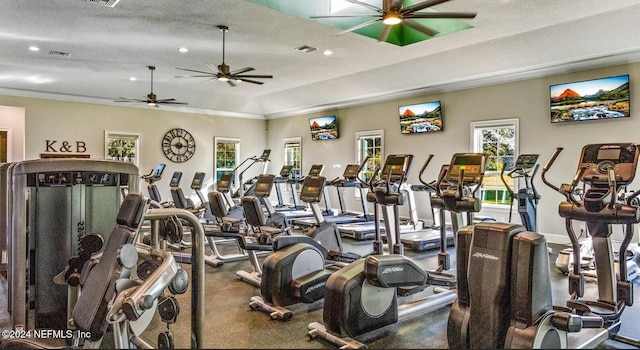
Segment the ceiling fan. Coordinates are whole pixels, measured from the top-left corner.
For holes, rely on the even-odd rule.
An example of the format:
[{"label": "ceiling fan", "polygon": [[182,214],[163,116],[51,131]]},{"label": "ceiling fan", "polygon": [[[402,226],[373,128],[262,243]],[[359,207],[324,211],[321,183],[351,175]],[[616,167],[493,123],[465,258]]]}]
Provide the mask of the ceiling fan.
[{"label": "ceiling fan", "polygon": [[452,18],[466,18],[470,19],[475,18],[476,13],[470,12],[417,12],[450,0],[428,0],[412,5],[403,7],[404,0],[383,0],[382,8],[357,0],[344,0],[352,3],[372,10],[378,13],[372,14],[335,15],[319,16],[313,16],[310,18],[337,18],[360,17],[375,17],[373,19],[349,28],[337,34],[338,35],[354,31],[380,21],[384,24],[383,29],[378,38],[378,41],[386,41],[392,27],[398,24],[402,24],[430,36],[435,36],[439,32],[412,19]]},{"label": "ceiling fan", "polygon": [[220,25],[216,27],[223,33],[222,59],[222,63],[216,67],[214,64],[207,64],[205,65],[216,72],[208,72],[182,68],[175,68],[180,70],[202,74],[201,75],[183,76],[175,76],[178,78],[205,77],[210,78],[210,80],[216,80],[226,82],[232,86],[236,86],[235,82],[246,82],[260,85],[264,83],[253,79],[269,79],[274,77],[271,75],[252,75],[242,74],[255,70],[253,67],[247,67],[233,71],[231,71],[229,66],[225,63],[225,34],[228,30],[228,26]]},{"label": "ceiling fan", "polygon": [[158,100],[156,95],[153,92],[153,73],[155,69],[155,66],[147,66],[151,73],[151,89],[149,94],[147,94],[147,99],[133,99],[129,98],[119,97],[119,100],[113,102],[136,102],[145,103],[150,106],[154,106],[159,107],[160,103],[161,104],[188,105],[184,102],[176,102],[174,98],[168,99],[164,99]]}]

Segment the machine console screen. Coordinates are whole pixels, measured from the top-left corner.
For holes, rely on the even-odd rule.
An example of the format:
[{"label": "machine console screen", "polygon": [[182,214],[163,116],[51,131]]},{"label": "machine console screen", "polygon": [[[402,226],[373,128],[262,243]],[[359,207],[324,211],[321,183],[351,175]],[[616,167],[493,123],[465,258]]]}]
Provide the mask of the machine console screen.
[{"label": "machine console screen", "polygon": [[523,154],[519,155],[516,161],[515,169],[518,170],[528,170],[534,167],[538,159],[539,155],[535,154]]},{"label": "machine console screen", "polygon": [[388,180],[392,182],[403,181],[407,175],[413,159],[413,155],[389,155],[380,174],[380,179],[385,179],[389,173],[391,178]]},{"label": "machine console screen", "polygon": [[204,180],[205,176],[205,173],[201,172],[196,172],[193,179],[191,186],[191,189],[198,190],[202,188],[202,184]]},{"label": "machine console screen", "polygon": [[343,174],[343,177],[349,179],[355,178],[357,175],[359,167],[357,164],[349,164],[351,165],[347,165]]},{"label": "machine console screen", "polygon": [[308,175],[311,176],[319,176],[321,175],[324,168],[324,165],[320,165],[316,164],[317,165],[312,165]]},{"label": "machine console screen", "polygon": [[471,184],[475,184],[479,183],[484,172],[485,162],[485,156],[481,153],[465,153],[467,154],[458,153],[453,156],[446,179],[449,182],[457,183],[460,172],[464,170],[464,175],[463,182]]},{"label": "machine console screen", "polygon": [[616,182],[620,185],[630,182],[634,179],[637,166],[639,151],[637,143],[616,143],[614,144],[591,144],[583,147],[580,162],[578,165],[578,170],[584,168],[585,170],[582,177],[582,181],[593,184],[608,184],[608,172],[610,168],[614,170]]},{"label": "machine console screen", "polygon": [[262,174],[258,176],[255,189],[255,195],[258,197],[266,197],[270,195],[272,187],[274,182],[275,176],[270,174]]},{"label": "machine console screen", "polygon": [[326,179],[321,176],[307,176],[304,180],[301,191],[300,195],[300,199],[305,202],[319,202],[320,198]]},{"label": "machine console screen", "polygon": [[170,182],[170,187],[178,187],[181,179],[182,173],[182,172],[177,171],[175,172],[174,172]]},{"label": "machine console screen", "polygon": [[232,177],[232,173],[226,173],[222,174],[217,184],[217,191],[222,192],[227,192],[229,189],[230,184]]},{"label": "machine console screen", "polygon": [[291,172],[293,168],[293,166],[291,165],[284,165],[281,169],[279,176],[282,177],[288,177]]}]

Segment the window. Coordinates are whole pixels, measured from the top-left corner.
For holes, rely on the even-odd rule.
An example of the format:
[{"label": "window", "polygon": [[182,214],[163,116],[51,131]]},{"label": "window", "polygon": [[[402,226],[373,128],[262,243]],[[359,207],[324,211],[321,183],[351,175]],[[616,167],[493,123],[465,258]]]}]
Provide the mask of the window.
[{"label": "window", "polygon": [[[500,173],[503,167],[511,168],[514,164],[517,153],[518,137],[518,119],[506,119],[499,120],[476,122],[471,122],[471,135],[473,148],[473,152],[483,153],[487,156],[487,160],[483,182],[482,202],[492,204],[510,204],[510,199],[509,194],[500,178]],[[513,178],[505,178],[512,187]]]},{"label": "window", "polygon": [[138,134],[105,131],[105,159],[129,162],[138,165],[139,157],[139,143],[140,135]]},{"label": "window", "polygon": [[359,165],[368,155],[369,159],[367,163],[363,168],[364,174],[363,176],[366,181],[371,177],[376,168],[382,165],[381,163],[384,155],[384,130],[376,130],[372,131],[368,131],[356,132],[356,151],[357,149],[356,159]]},{"label": "window", "polygon": [[290,176],[293,179],[302,177],[301,171],[302,167],[301,160],[301,137],[294,137],[290,138],[284,138],[284,154],[285,158],[284,165],[292,165],[293,169]]},{"label": "window", "polygon": [[[240,150],[240,140],[232,138],[223,138],[215,137],[215,144],[214,160],[215,168],[214,170],[215,174],[215,178],[216,184],[223,173],[230,172],[238,165]],[[237,174],[235,174],[233,181],[236,181]]]}]

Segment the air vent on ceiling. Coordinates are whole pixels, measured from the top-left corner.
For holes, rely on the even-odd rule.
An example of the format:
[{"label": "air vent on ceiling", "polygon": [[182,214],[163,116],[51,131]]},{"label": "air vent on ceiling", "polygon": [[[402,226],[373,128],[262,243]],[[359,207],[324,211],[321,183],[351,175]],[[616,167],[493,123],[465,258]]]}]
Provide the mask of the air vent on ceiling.
[{"label": "air vent on ceiling", "polygon": [[50,55],[58,57],[69,57],[71,55],[70,53],[53,50],[52,49],[49,53]]},{"label": "air vent on ceiling", "polygon": [[294,48],[295,50],[307,53],[313,52],[313,51],[317,50],[317,48],[306,45],[301,45],[303,46],[296,47]]},{"label": "air vent on ceiling", "polygon": [[108,7],[115,7],[116,5],[120,0],[85,0],[96,4],[101,4]]}]

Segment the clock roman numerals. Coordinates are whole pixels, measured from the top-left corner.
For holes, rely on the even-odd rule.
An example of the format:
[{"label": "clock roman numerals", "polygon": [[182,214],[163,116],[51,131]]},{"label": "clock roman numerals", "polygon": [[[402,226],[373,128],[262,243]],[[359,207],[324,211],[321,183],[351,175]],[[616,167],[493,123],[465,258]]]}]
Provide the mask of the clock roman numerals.
[{"label": "clock roman numerals", "polygon": [[194,155],[196,146],[194,137],[186,130],[179,128],[170,129],[163,137],[162,142],[162,151],[169,160],[178,163],[186,162],[188,160]]}]

